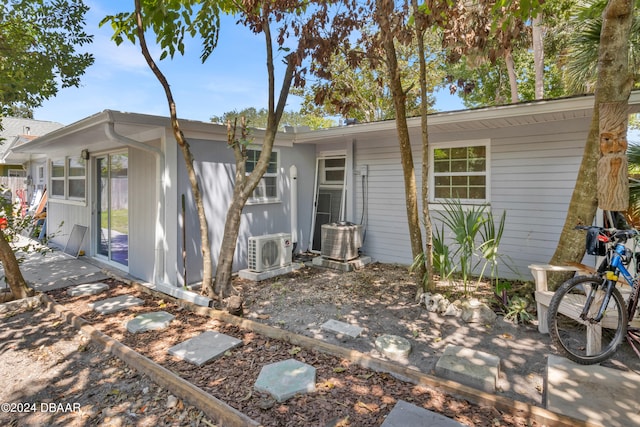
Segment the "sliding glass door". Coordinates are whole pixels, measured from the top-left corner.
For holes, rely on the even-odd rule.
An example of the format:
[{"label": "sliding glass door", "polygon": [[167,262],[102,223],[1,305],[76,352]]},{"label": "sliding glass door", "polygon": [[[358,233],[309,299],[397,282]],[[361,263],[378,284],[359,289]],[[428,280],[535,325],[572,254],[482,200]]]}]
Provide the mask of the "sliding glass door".
[{"label": "sliding glass door", "polygon": [[96,230],[97,254],[111,261],[128,266],[128,214],[128,153],[115,153],[97,157],[96,162],[97,187],[96,196],[96,217],[97,225]]}]

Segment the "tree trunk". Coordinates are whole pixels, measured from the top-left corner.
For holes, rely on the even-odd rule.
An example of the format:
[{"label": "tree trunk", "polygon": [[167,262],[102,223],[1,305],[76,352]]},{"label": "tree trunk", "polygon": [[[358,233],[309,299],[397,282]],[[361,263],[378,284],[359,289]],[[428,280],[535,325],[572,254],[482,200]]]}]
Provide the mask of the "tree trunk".
[{"label": "tree trunk", "polygon": [[511,50],[505,50],[505,61],[507,68],[510,86],[511,98],[511,102],[515,103],[519,102],[518,91],[517,78],[515,68],[515,63],[512,54]]},{"label": "tree trunk", "polygon": [[147,46],[143,28],[140,0],[135,0],[136,21],[137,25],[137,32],[140,43],[141,51],[148,65],[164,89],[166,98],[169,106],[172,129],[176,141],[180,148],[184,158],[195,204],[197,209],[200,228],[201,246],[200,244],[203,260],[203,264],[202,293],[211,298],[215,297],[212,284],[213,274],[211,251],[209,240],[208,227],[204,205],[194,165],[194,159],[187,141],[181,129],[178,121],[176,107],[169,84],[164,75],[159,69],[152,58],[150,54]]},{"label": "tree trunk", "polygon": [[214,292],[223,300],[233,294],[233,288],[231,282],[233,261],[239,232],[242,210],[246,202],[266,171],[268,166],[279,123],[283,113],[293,78],[293,73],[296,65],[295,60],[292,56],[287,56],[287,67],[285,71],[277,105],[275,105],[275,88],[272,43],[268,15],[263,18],[263,30],[265,35],[267,55],[267,66],[269,77],[269,102],[267,126],[260,156],[255,168],[249,176],[245,176],[244,158],[239,152],[239,147],[237,141],[229,141],[233,145],[236,161],[236,177],[234,185],[234,196],[228,211],[216,269],[215,286]]},{"label": "tree trunk", "polygon": [[[600,38],[598,68],[593,115],[591,126],[578,176],[559,243],[550,263],[556,265],[562,265],[568,262],[580,262],[585,255],[585,233],[574,230],[576,225],[588,225],[592,223],[598,202],[597,179],[598,172],[597,167],[600,155],[600,141],[604,138],[608,140],[610,136],[600,134],[603,129],[619,129],[620,123],[626,120],[627,110],[620,105],[627,104],[633,80],[629,71],[628,58],[628,47],[630,31],[633,19],[633,2],[629,0],[610,0],[603,14],[603,21]],[[550,289],[555,289],[561,281],[566,280],[566,275],[553,274],[549,278]],[[611,106],[603,106],[610,103],[621,104],[612,110],[616,113],[607,110]],[[601,125],[601,115],[605,115],[605,120],[613,125]],[[617,201],[625,197],[622,195],[617,195]],[[624,128],[624,139],[626,144],[626,128]],[[618,135],[618,146],[622,137]],[[625,116],[623,121],[621,115]]]},{"label": "tree trunk", "polygon": [[412,6],[414,13],[418,46],[419,70],[419,75],[421,99],[420,107],[421,121],[422,153],[422,214],[425,231],[425,247],[424,251],[425,263],[424,261],[425,274],[422,283],[422,287],[418,287],[417,299],[422,292],[435,292],[435,286],[433,268],[433,237],[429,206],[429,147],[428,124],[428,95],[426,81],[426,55],[424,49],[424,34],[425,28],[424,17],[419,10],[417,0],[412,0]]},{"label": "tree trunk", "polygon": [[[565,265],[569,262],[581,262],[585,252],[585,233],[574,228],[578,225],[590,225],[593,221],[597,207],[597,163],[599,155],[598,140],[598,112],[595,110],[587,140],[573,193],[569,205],[564,225],[554,254],[549,262],[553,265]],[[549,290],[554,290],[572,275],[572,273],[548,273]]]},{"label": "tree trunk", "polygon": [[172,127],[174,131],[174,135],[184,157],[190,184],[199,219],[201,243],[202,263],[203,274],[202,277],[202,293],[210,298],[215,298],[215,294],[213,290],[213,271],[210,240],[209,241],[208,224],[203,199],[194,165],[194,159],[188,143],[180,129],[175,110],[175,105],[173,105],[171,116]]},{"label": "tree trunk", "polygon": [[628,164],[626,152],[627,148],[627,138],[628,104],[626,100],[621,102],[601,103],[599,109],[599,122],[600,148],[601,156],[598,162],[598,183],[597,187],[598,193],[598,206],[605,211],[627,211],[629,204]]},{"label": "tree trunk", "polygon": [[542,12],[539,12],[532,20],[532,31],[534,59],[535,79],[535,99],[539,100],[544,98],[544,47],[543,40],[545,29],[542,25]]},{"label": "tree trunk", "polygon": [[[387,6],[393,6],[393,2],[385,0],[378,0],[376,4],[377,10],[376,16],[378,17],[386,63],[389,75],[389,83],[396,112],[396,123],[403,173],[405,192],[406,211],[408,223],[410,241],[413,260],[423,254],[423,244],[419,218],[417,188],[415,180],[415,171],[406,114],[406,94],[402,86],[400,71],[398,65],[393,32],[389,21],[390,13]],[[421,264],[416,271],[416,280],[418,287],[422,287],[422,280],[425,274],[425,265]]]},{"label": "tree trunk", "polygon": [[10,245],[6,239],[4,232],[0,228],[0,261],[3,266],[5,274],[5,279],[8,284],[14,299],[21,299],[33,295],[33,290],[29,288],[20,270],[19,265],[12,247]]},{"label": "tree trunk", "polygon": [[231,284],[233,261],[240,227],[242,210],[247,199],[239,196],[232,201],[228,209],[220,252],[216,269],[215,286],[215,291],[221,301],[226,298],[232,295],[233,289]]}]

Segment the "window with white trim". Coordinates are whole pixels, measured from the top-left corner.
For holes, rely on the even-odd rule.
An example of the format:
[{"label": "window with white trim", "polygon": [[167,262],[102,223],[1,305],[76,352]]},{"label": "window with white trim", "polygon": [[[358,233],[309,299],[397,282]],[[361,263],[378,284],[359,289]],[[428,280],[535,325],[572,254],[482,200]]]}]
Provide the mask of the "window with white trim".
[{"label": "window with white trim", "polygon": [[51,197],[60,198],[65,198],[65,159],[57,159],[51,161],[51,180],[50,191]]},{"label": "window with white trim", "polygon": [[8,176],[11,177],[26,177],[26,171],[22,169],[8,169]]},{"label": "window with white trim", "polygon": [[[279,200],[278,188],[279,152],[274,149],[271,154],[267,170],[254,190],[252,197],[249,198],[248,202],[253,203],[265,203]],[[258,162],[262,150],[248,148],[247,150],[246,171],[247,175],[253,172]]]},{"label": "window with white trim", "polygon": [[431,168],[432,174],[431,189],[431,202],[440,202],[449,199],[459,199],[464,202],[475,203],[483,203],[488,201],[488,156],[489,150],[488,141],[476,142],[469,141],[465,142],[432,145],[431,156]]},{"label": "window with white trim", "polygon": [[78,156],[76,157],[68,157],[61,159],[56,159],[51,161],[51,178],[50,193],[52,198],[72,200],[85,200],[86,196],[86,161]]},{"label": "window with white trim", "polygon": [[330,158],[320,159],[319,167],[321,168],[320,177],[321,184],[332,185],[330,184],[342,186],[344,184],[345,170],[345,157],[340,157],[338,158]]},{"label": "window with white trim", "polygon": [[37,175],[38,183],[40,184],[44,184],[45,182],[45,165],[43,165],[37,167]]}]

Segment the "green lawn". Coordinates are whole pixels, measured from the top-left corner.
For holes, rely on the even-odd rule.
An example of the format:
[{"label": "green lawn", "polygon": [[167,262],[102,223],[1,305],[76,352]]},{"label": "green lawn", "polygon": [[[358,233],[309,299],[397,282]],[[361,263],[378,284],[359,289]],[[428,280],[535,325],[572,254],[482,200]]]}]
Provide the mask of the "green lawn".
[{"label": "green lawn", "polygon": [[[128,209],[120,209],[112,211],[111,220],[111,229],[117,232],[129,235],[128,234]],[[106,226],[107,222],[107,212],[101,212],[101,224]]]}]

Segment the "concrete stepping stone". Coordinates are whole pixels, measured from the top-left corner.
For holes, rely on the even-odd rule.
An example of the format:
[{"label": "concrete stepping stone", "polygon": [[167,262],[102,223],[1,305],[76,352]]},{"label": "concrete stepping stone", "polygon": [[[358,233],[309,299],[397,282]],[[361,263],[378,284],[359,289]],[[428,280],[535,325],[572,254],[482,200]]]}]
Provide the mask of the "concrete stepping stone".
[{"label": "concrete stepping stone", "polygon": [[191,363],[200,366],[220,356],[226,352],[242,344],[242,341],[233,337],[214,331],[207,331],[195,337],[169,348],[168,352],[172,355],[180,359]]},{"label": "concrete stepping stone", "polygon": [[380,427],[463,427],[463,424],[439,414],[417,406],[403,400],[399,400]]},{"label": "concrete stepping stone", "polygon": [[435,373],[440,376],[476,388],[489,392],[495,393],[500,370],[500,358],[491,354],[459,346],[448,345],[436,364]]},{"label": "concrete stepping stone", "polygon": [[375,346],[377,350],[390,359],[398,361],[406,360],[411,350],[411,343],[406,339],[402,337],[393,335],[382,335],[376,339]]},{"label": "concrete stepping stone", "polygon": [[115,297],[106,299],[87,304],[92,309],[101,314],[110,314],[130,308],[135,306],[144,305],[144,300],[128,295],[122,295]]},{"label": "concrete stepping stone", "polygon": [[255,390],[269,394],[279,402],[282,402],[300,393],[309,393],[315,391],[316,377],[316,369],[312,366],[294,359],[287,360],[267,365],[265,365],[262,369],[254,386]]},{"label": "concrete stepping stone", "polygon": [[565,358],[549,354],[547,368],[546,409],[581,420],[587,421],[591,425],[601,425],[609,427],[623,427],[640,425],[640,407],[638,403],[638,397],[640,393],[640,375],[632,371],[623,371],[598,365],[579,365]]},{"label": "concrete stepping stone", "polygon": [[321,325],[321,329],[332,333],[345,335],[352,338],[356,338],[363,332],[363,328],[343,322],[338,321],[333,319],[328,320],[328,321]]},{"label": "concrete stepping stone", "polygon": [[125,322],[125,326],[129,332],[134,333],[144,332],[154,330],[160,330],[168,327],[175,316],[164,311],[157,312],[152,312],[139,315],[132,319]]},{"label": "concrete stepping stone", "polygon": [[105,283],[101,282],[92,283],[77,285],[72,287],[67,290],[67,294],[72,297],[79,296],[84,296],[95,295],[100,293],[108,289],[109,285]]}]

